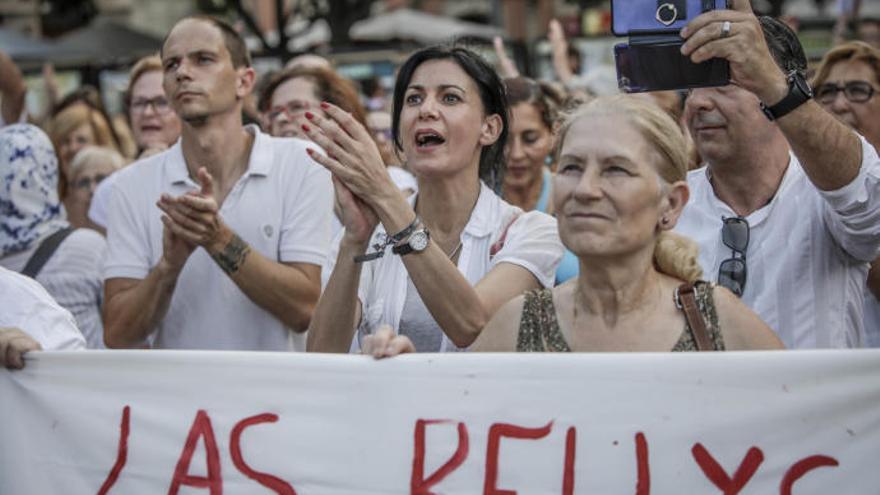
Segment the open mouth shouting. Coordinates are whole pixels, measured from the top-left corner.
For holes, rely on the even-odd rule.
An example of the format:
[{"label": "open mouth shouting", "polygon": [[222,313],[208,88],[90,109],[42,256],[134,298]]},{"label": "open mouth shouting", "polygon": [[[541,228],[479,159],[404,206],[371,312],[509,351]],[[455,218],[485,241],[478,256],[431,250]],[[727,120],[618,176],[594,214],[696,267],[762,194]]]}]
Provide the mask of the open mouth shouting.
[{"label": "open mouth shouting", "polygon": [[432,129],[421,129],[416,131],[415,136],[415,142],[417,150],[424,151],[428,151],[436,148],[446,143],[446,139],[439,132]]}]

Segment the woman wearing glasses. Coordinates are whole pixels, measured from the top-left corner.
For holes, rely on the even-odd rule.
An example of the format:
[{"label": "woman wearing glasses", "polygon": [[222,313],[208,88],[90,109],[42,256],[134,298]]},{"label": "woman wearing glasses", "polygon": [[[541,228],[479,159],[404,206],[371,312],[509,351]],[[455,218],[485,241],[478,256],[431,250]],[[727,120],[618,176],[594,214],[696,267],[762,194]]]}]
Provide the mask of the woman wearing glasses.
[{"label": "woman wearing glasses", "polygon": [[74,228],[88,227],[92,229],[93,225],[88,219],[87,215],[95,192],[98,185],[125,165],[127,161],[118,152],[110,148],[95,146],[87,146],[77,154],[70,166],[70,175],[68,187],[68,200],[65,205],[68,221]]},{"label": "woman wearing glasses", "polygon": [[176,142],[181,132],[181,122],[176,113],[172,110],[166,97],[162,86],[163,74],[161,59],[156,55],[141,58],[132,68],[129,83],[126,100],[131,127],[138,150],[138,158],[143,158],[165,150]]},{"label": "woman wearing glasses", "polygon": [[[856,41],[840,45],[827,53],[823,59],[812,82],[816,100],[827,110],[840,120],[860,133],[876,148],[880,149],[880,50],[865,43]],[[867,282],[872,294],[866,294],[865,309],[866,344],[871,347],[880,347],[880,273],[880,260],[875,260],[869,273]]]},{"label": "woman wearing glasses", "polygon": [[[560,128],[559,161],[553,196],[562,243],[580,258],[580,276],[555,288],[531,291],[509,302],[493,317],[475,344],[474,350],[531,352],[662,351],[777,349],[783,346],[769,327],[726,289],[701,281],[695,243],[671,232],[689,196],[686,180],[687,156],[684,135],[670,117],[655,105],[629,96],[598,98],[575,111]],[[413,349],[408,341],[384,331],[366,343],[367,351],[379,357]]]},{"label": "woman wearing glasses", "polygon": [[863,42],[855,41],[838,46],[825,55],[812,82],[816,100],[827,110],[861,134],[876,148],[880,148],[880,97],[880,50]]},{"label": "woman wearing glasses", "polygon": [[323,113],[319,102],[327,101],[350,113],[362,125],[366,125],[366,114],[354,84],[330,68],[305,66],[295,66],[273,75],[261,93],[257,106],[263,116],[267,132],[276,137],[296,137],[309,140],[309,138],[300,128],[307,121],[304,116],[306,110],[319,115]]}]

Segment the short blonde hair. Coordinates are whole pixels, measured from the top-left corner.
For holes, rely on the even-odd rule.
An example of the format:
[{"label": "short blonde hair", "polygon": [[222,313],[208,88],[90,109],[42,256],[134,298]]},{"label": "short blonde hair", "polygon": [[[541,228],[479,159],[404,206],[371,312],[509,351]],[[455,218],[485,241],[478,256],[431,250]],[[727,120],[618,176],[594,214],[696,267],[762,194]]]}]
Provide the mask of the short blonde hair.
[{"label": "short blonde hair", "polygon": [[[91,128],[95,137],[95,144],[119,151],[109,123],[101,113],[85,103],[77,103],[66,108],[53,117],[48,127],[48,132],[57,154],[63,140],[72,132],[84,124],[88,124]],[[66,196],[69,177],[65,176],[64,167],[59,167],[59,195],[63,200]]]},{"label": "short blonde hair", "polygon": [[132,92],[133,88],[137,82],[144,74],[155,71],[161,72],[163,71],[162,62],[158,55],[154,54],[141,58],[135,63],[130,72],[129,81],[126,89],[125,98],[126,107],[129,107],[131,103]]},{"label": "short blonde hair", "polygon": [[[652,102],[626,95],[613,95],[594,99],[574,109],[566,115],[560,127],[556,147],[557,157],[565,140],[570,138],[568,132],[574,122],[582,118],[601,118],[614,115],[623,117],[632,124],[654,150],[660,160],[655,160],[659,177],[666,186],[679,181],[686,181],[688,169],[688,155],[686,139],[679,125],[672,119],[668,113]],[[698,280],[703,274],[697,259],[698,251],[696,243],[686,237],[664,230],[659,233],[656,240],[654,252],[654,262],[658,270],[668,275],[690,282]]]},{"label": "short blonde hair", "polygon": [[871,67],[878,82],[880,82],[880,50],[866,43],[859,41],[852,41],[838,46],[826,53],[821,62],[811,83],[814,88],[826,82],[832,68],[838,63],[844,61],[857,61],[862,62]]},{"label": "short blonde hair", "polygon": [[100,146],[86,146],[77,153],[70,165],[70,174],[69,181],[73,181],[84,167],[95,162],[106,163],[112,166],[114,170],[118,170],[125,166],[126,162],[125,158],[118,152],[114,149]]}]

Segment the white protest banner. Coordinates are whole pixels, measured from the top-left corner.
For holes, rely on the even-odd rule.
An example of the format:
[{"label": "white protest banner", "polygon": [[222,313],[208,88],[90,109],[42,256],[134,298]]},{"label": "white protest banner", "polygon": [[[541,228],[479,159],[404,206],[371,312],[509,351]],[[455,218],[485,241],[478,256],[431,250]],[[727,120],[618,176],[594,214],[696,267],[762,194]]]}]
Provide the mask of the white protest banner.
[{"label": "white protest banner", "polygon": [[382,361],[360,356],[214,352],[128,351],[32,353],[23,371],[0,370],[0,494],[352,494],[484,494],[488,495],[655,494],[876,494],[880,488],[880,350],[730,353],[550,355],[524,354],[411,355]]}]

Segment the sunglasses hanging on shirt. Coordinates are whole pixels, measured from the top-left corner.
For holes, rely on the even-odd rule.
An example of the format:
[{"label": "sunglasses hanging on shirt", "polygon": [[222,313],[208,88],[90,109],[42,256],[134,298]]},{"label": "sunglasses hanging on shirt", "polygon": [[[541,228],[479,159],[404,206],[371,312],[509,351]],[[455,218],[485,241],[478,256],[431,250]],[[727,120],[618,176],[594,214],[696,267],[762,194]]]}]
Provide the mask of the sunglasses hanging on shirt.
[{"label": "sunglasses hanging on shirt", "polygon": [[729,289],[740,298],[743,293],[747,278],[746,252],[749,242],[750,228],[748,222],[745,218],[737,216],[724,218],[721,234],[723,243],[733,251],[731,257],[722,261],[719,267],[718,278],[718,284]]}]

